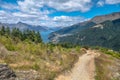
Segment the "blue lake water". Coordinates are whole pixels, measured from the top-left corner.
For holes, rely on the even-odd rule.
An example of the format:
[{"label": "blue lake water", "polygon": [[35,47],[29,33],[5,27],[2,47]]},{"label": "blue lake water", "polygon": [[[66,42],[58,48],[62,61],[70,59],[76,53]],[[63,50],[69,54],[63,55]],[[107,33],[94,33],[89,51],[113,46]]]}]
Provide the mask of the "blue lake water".
[{"label": "blue lake water", "polygon": [[48,31],[44,31],[40,32],[41,36],[42,39],[44,43],[48,43],[49,41],[49,39],[48,38],[50,33],[54,31],[49,30]]}]

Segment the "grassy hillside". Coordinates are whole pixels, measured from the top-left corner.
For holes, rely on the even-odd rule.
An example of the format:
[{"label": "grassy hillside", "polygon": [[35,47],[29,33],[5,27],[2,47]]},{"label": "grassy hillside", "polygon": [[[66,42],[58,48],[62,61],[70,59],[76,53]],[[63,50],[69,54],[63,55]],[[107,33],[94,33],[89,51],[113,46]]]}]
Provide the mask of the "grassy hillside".
[{"label": "grassy hillside", "polygon": [[78,58],[78,56],[82,54],[82,53],[79,47],[71,48],[64,48],[58,45],[59,46],[55,46],[50,44],[37,43],[37,44],[33,42],[21,41],[17,42],[17,43],[13,41],[10,37],[0,36],[0,63],[7,63],[13,70],[18,71],[25,71],[34,70],[38,72],[40,76],[39,79],[40,80],[53,80],[54,77],[62,72],[63,72],[71,68],[74,63],[75,63]]},{"label": "grassy hillside", "polygon": [[[34,40],[35,36],[33,39],[29,38],[29,36],[25,37],[26,39],[25,40],[18,37],[18,34],[16,37],[12,35],[7,34],[5,35],[0,35],[0,64],[4,64],[5,63],[9,65],[15,72],[17,75],[18,79],[24,79],[26,78],[30,80],[52,80],[58,75],[70,70],[74,65],[74,63],[78,60],[79,56],[80,56],[85,53],[85,50],[80,47],[81,46],[77,46],[70,44],[56,44],[56,45],[48,43],[49,44],[45,44],[41,42],[36,42],[36,40]],[[96,71],[97,75],[96,76],[96,80],[112,80],[112,77],[110,77],[107,75],[108,71],[116,73],[118,72],[119,66],[116,63],[118,62],[114,60],[119,60],[120,58],[120,54],[117,52],[112,51],[108,49],[96,47],[92,49],[100,51],[102,55],[98,58],[96,60]],[[110,71],[109,67],[108,69],[108,64],[112,65],[112,66],[116,65],[115,68]],[[118,76],[116,77],[114,77],[113,80],[118,78],[119,80]],[[115,64],[110,64],[114,61]],[[86,49],[89,47],[85,47]],[[111,60],[110,61],[110,62],[107,61]],[[100,74],[104,73],[103,74],[103,75]],[[115,72],[113,71],[116,70]],[[102,73],[101,71],[102,69]],[[106,56],[108,57],[105,57]],[[108,77],[110,78],[107,78]]]},{"label": "grassy hillside", "polygon": [[104,48],[98,48],[99,53],[100,51],[100,56],[99,57],[95,59],[96,69],[96,74],[95,79],[98,80],[120,80],[120,53],[119,52],[115,52],[115,51]]},{"label": "grassy hillside", "polygon": [[[34,80],[53,80],[56,76],[69,70],[73,67],[74,63],[78,60],[78,57],[85,53],[80,47],[69,48],[65,48],[57,45],[58,46],[54,46],[50,44],[46,44],[40,43],[36,44],[32,42],[25,42],[21,41],[17,43],[14,43],[14,41],[12,39],[1,36],[0,41],[0,63],[5,63],[9,65],[16,73],[19,78],[23,77],[24,78],[29,78],[24,76],[24,75],[31,76],[31,77],[36,76],[35,74],[37,73],[37,77],[34,78]],[[114,74],[119,72],[120,68],[119,63],[118,65],[120,58],[120,54],[111,50],[103,48],[99,48],[97,47],[92,49],[99,51],[101,54],[101,56],[95,59],[96,67],[96,80],[118,80],[120,79],[119,77],[114,76],[114,79],[107,74],[109,73]],[[112,69],[112,71],[109,67],[108,69],[109,65]],[[31,80],[32,80],[32,78],[28,79]],[[5,46],[5,47],[3,46],[4,44]],[[13,49],[8,49],[11,48]],[[24,73],[27,72],[26,74]],[[29,74],[27,73],[30,72]],[[119,78],[119,79],[115,79],[118,78]],[[119,70],[116,70],[117,69]],[[31,74],[32,73],[34,74]]]}]

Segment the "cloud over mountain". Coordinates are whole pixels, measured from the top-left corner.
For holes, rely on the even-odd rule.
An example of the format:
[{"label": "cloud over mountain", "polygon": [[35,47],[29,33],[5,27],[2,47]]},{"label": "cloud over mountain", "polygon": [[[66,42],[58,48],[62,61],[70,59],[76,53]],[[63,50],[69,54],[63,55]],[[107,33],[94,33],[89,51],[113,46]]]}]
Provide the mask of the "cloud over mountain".
[{"label": "cloud over mountain", "polygon": [[[7,0],[0,0],[0,22],[15,23],[21,21],[27,23],[36,25],[51,26],[66,26],[74,24],[84,20],[88,18],[84,17],[86,16],[80,15],[86,13],[92,10],[93,7],[96,7],[96,5],[99,5],[99,7],[103,6],[107,4],[109,5],[118,4],[120,3],[120,0],[88,0],[15,0],[7,2],[9,1]],[[76,14],[77,11],[80,14]]]}]

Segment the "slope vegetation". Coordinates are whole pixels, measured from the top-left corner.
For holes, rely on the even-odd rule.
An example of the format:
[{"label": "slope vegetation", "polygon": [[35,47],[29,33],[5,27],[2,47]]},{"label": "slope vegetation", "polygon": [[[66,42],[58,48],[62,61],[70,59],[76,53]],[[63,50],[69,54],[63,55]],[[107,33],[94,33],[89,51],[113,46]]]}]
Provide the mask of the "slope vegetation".
[{"label": "slope vegetation", "polygon": [[91,46],[100,46],[110,48],[114,50],[119,50],[120,48],[120,43],[119,45],[120,40],[119,35],[120,37],[120,25],[119,27],[120,23],[120,19],[116,19],[118,20],[110,21],[106,21],[104,22],[91,27],[83,30],[77,33],[73,33],[72,35],[60,37],[59,39],[59,43],[70,43],[78,45],[79,43],[79,45],[83,45],[84,47],[84,45]]},{"label": "slope vegetation", "polygon": [[97,16],[88,21],[83,22],[78,24],[72,25],[74,26],[67,27],[52,33],[49,38],[50,38],[51,42],[56,43],[70,43],[75,45],[92,46],[98,46],[110,48],[114,50],[115,50],[119,51],[120,47],[120,43],[119,45],[120,40],[119,35],[120,37],[120,12],[116,12],[118,13],[106,14],[108,15]]},{"label": "slope vegetation", "polygon": [[[65,48],[58,46],[53,46],[51,47],[50,45],[38,44],[24,42],[20,42],[16,44],[12,42],[12,46],[15,46],[16,49],[14,51],[10,51],[5,48],[2,44],[3,44],[5,45],[9,40],[5,43],[4,41],[0,40],[1,44],[2,43],[0,46],[0,64],[5,64],[5,63],[9,65],[11,69],[15,72],[16,76],[16,80],[26,80],[24,79],[31,80],[73,80],[120,80],[120,54],[117,52],[112,51],[107,49],[102,48],[95,50],[97,49],[91,50],[86,50],[79,48],[81,47],[69,48]],[[4,39],[6,42],[5,38]]]}]

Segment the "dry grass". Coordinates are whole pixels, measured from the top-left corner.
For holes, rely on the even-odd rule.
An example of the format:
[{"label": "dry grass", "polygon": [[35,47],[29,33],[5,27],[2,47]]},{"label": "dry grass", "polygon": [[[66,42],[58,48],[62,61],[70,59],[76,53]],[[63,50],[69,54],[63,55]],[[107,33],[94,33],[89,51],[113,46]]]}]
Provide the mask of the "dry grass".
[{"label": "dry grass", "polygon": [[[81,47],[68,48],[64,48],[60,46],[54,46],[47,44],[45,44],[41,43],[37,44],[30,42],[22,42],[14,43],[14,41],[12,41],[12,39],[1,36],[0,41],[0,63],[7,63],[13,70],[17,72],[18,71],[27,71],[29,72],[31,70],[36,71],[40,77],[35,79],[38,80],[52,80],[58,75],[70,70],[73,66],[76,61],[78,60],[79,56],[86,52],[85,51],[85,50],[79,48]],[[110,66],[112,66],[116,65],[112,63],[118,63],[113,61],[115,61],[115,59],[113,58],[119,58],[120,56],[120,55],[114,53],[109,51],[106,51],[103,49],[100,57],[99,57],[95,59],[96,69],[96,80],[116,80],[118,78],[113,78],[113,79],[110,77],[114,75],[113,74],[112,72],[116,73],[120,68],[119,67],[115,67],[116,69],[114,69],[110,70]],[[107,54],[102,54],[105,53]],[[120,79],[119,77],[118,80]],[[114,57],[112,57],[113,55]],[[116,70],[117,68],[118,70]],[[109,54],[111,55],[108,55]]]},{"label": "dry grass", "polygon": [[[4,44],[2,45],[0,45],[0,62],[7,63],[12,69],[16,71],[21,70],[33,70],[37,71],[40,75],[40,80],[51,80],[59,74],[67,70],[71,69],[73,64],[78,60],[79,55],[83,54],[82,53],[79,47],[73,48],[64,48],[60,46],[56,46],[46,45],[42,43],[37,44],[30,42],[32,43],[24,42],[14,43],[11,39],[3,37],[1,38],[0,39],[0,43]],[[11,47],[12,45],[12,49]]]},{"label": "dry grass", "polygon": [[[120,66],[116,65],[116,63],[119,64],[120,64],[120,63],[116,62],[116,58],[110,55],[109,55],[102,53],[101,54],[98,58],[97,57],[95,61],[96,67],[96,78],[95,76],[96,80],[118,80],[120,79],[120,78],[118,79],[117,79],[118,77],[119,76],[115,77],[113,76],[117,75],[115,74],[120,72],[117,70],[120,70]],[[119,75],[120,77],[120,74]]]}]

